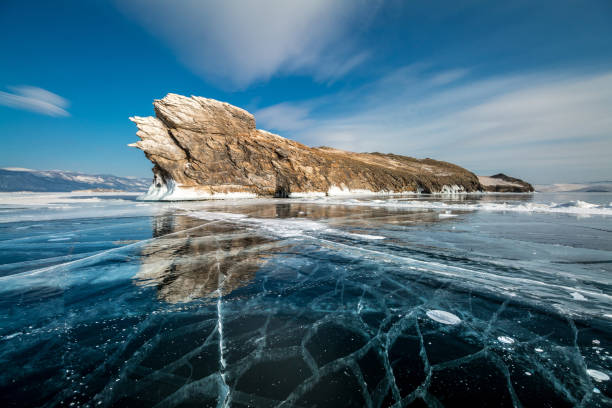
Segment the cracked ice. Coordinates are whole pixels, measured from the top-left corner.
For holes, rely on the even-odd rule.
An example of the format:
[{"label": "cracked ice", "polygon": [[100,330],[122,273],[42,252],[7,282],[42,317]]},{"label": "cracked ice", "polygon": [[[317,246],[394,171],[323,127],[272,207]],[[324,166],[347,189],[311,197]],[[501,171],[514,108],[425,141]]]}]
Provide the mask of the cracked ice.
[{"label": "cracked ice", "polygon": [[[0,400],[5,404],[52,406],[383,406],[606,406],[610,404],[611,340],[610,260],[612,220],[599,214],[587,219],[564,215],[456,211],[453,217],[440,217],[436,207],[411,209],[382,205],[385,201],[368,199],[345,204],[294,200],[256,200],[234,203],[149,204],[141,214],[105,218],[33,219],[1,223],[0,264],[0,358],[4,365],[0,378]],[[550,217],[563,217],[564,235]],[[578,230],[581,242],[567,242]]]}]

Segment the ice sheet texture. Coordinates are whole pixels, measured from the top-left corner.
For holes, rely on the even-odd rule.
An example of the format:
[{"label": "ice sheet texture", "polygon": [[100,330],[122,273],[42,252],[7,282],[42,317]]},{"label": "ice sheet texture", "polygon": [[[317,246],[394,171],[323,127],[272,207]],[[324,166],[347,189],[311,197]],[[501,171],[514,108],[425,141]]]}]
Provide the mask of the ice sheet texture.
[{"label": "ice sheet texture", "polygon": [[0,399],[2,406],[350,406],[609,406],[612,391],[610,381],[612,237],[612,216],[594,214],[499,212],[478,210],[477,205],[502,204],[520,206],[579,200],[603,207],[612,195],[533,196],[486,196],[474,198],[423,198],[421,207],[400,207],[394,198],[335,201],[305,199],[162,204],[134,202],[134,197],[51,198],[56,204],[73,206],[71,212],[43,208],[50,197],[29,196],[29,204],[8,203],[1,207],[0,242]]}]

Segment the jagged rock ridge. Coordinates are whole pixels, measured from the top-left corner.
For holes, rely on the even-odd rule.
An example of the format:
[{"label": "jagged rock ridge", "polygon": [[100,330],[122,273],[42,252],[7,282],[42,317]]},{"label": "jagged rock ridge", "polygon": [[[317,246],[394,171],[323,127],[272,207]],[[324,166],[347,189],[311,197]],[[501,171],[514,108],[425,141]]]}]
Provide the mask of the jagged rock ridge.
[{"label": "jagged rock ridge", "polygon": [[165,200],[215,198],[238,196],[265,196],[286,197],[312,194],[317,195],[374,192],[378,193],[479,191],[483,189],[476,175],[454,164],[430,159],[418,159],[392,154],[370,153],[355,153],[326,147],[312,148],[292,140],[256,128],[255,118],[247,111],[223,102],[195,96],[189,97],[169,93],[164,99],[154,101],[155,117],[130,117],[138,126],[137,134],[141,140],[130,145],[143,150],[148,159],[153,162],[154,182],[145,198]]}]

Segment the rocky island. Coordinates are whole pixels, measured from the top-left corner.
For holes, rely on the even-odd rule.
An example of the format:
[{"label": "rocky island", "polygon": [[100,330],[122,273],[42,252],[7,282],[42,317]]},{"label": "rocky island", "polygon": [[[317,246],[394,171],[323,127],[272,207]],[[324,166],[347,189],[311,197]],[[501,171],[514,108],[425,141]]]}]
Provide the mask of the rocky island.
[{"label": "rocky island", "polygon": [[502,192],[513,193],[534,192],[535,190],[532,185],[520,179],[508,176],[502,173],[491,176],[478,176],[480,182],[483,187],[483,190],[489,192]]},{"label": "rocky island", "polygon": [[153,164],[154,181],[143,199],[152,200],[183,200],[262,196],[279,197],[317,196],[351,194],[445,193],[488,191],[490,187],[485,187],[475,174],[457,165],[431,159],[419,159],[393,154],[371,153],[355,153],[327,147],[313,148],[257,128],[254,116],[245,110],[223,102],[196,96],[187,97],[171,93],[162,99],[154,101],[155,117],[130,117],[138,128],[137,134],[141,140],[128,146],[140,148]]}]

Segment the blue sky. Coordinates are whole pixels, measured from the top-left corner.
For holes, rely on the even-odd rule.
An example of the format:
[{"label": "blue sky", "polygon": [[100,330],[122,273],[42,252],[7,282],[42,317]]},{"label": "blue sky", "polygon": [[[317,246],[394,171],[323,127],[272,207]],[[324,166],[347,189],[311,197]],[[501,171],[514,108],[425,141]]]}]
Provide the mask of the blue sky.
[{"label": "blue sky", "polygon": [[140,151],[125,146],[138,138],[128,116],[153,114],[152,101],[170,92],[216,98],[254,112],[258,126],[313,146],[326,145],[350,150],[387,152],[452,161],[482,175],[501,171],[537,183],[612,180],[612,4],[609,0],[575,1],[324,1],[165,1],[161,0],[53,1],[3,0],[0,4],[0,166],[66,170],[148,177],[151,165]]}]

